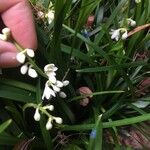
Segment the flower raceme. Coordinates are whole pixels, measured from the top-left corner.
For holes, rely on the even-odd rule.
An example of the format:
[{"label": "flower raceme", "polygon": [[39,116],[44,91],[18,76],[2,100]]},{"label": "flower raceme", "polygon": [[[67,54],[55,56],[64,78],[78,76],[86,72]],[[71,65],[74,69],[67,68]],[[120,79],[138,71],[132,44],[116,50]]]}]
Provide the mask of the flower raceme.
[{"label": "flower raceme", "polygon": [[42,99],[44,100],[45,97],[48,100],[52,98],[52,97],[56,97],[56,93],[59,93],[59,96],[62,98],[66,98],[66,94],[65,93],[61,91],[61,88],[68,85],[69,83],[69,81],[68,80],[62,81],[62,82],[56,79],[56,71],[59,69],[53,64],[49,64],[45,66],[44,69],[45,74],[48,76],[48,79],[45,84],[44,93],[43,91]]}]

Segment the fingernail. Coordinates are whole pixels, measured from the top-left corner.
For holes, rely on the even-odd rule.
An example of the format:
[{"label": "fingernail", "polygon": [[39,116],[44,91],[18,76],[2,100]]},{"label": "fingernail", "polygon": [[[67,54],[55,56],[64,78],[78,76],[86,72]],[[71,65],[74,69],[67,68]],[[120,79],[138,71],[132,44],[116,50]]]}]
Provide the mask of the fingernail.
[{"label": "fingernail", "polygon": [[18,62],[16,59],[16,54],[18,53],[10,52],[3,52],[5,53],[1,53],[0,56],[0,68],[5,68],[14,67],[20,64]]}]

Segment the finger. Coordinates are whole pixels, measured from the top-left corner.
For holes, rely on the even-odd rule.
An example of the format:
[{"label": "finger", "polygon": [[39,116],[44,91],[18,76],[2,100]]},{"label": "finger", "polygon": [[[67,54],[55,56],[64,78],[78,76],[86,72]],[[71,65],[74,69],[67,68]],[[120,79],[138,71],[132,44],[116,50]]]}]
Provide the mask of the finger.
[{"label": "finger", "polygon": [[[3,7],[1,4],[2,2],[0,2],[0,6],[1,7],[0,10],[3,11],[1,16],[2,16],[3,21],[5,25],[11,29],[12,35],[17,42],[23,47],[25,48],[29,48],[36,49],[37,45],[37,40],[36,33],[35,29],[34,24],[32,13],[28,2],[26,1],[28,0],[6,0],[10,2],[10,4],[6,2],[3,3],[5,3],[6,3],[7,7],[5,5],[5,8],[1,8]],[[16,3],[13,2],[15,1]],[[0,0],[1,1],[3,0]]]},{"label": "finger", "polygon": [[4,68],[13,67],[17,66],[19,64],[16,59],[17,50],[15,46],[11,43],[3,41],[0,40],[0,68]]}]

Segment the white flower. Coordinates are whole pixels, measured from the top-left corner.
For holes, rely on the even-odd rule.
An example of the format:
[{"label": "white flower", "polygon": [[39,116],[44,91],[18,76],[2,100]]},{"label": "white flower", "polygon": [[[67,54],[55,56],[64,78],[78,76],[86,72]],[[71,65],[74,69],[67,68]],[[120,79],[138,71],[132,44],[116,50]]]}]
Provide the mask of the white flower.
[{"label": "white flower", "polygon": [[59,96],[62,98],[66,98],[67,96],[64,92],[60,91],[62,92],[59,92]]},{"label": "white flower", "polygon": [[56,95],[54,91],[49,87],[48,82],[48,80],[45,85],[44,91],[42,97],[43,101],[45,97],[47,99],[49,100],[52,96],[55,97],[56,97]]},{"label": "white flower", "polygon": [[55,123],[62,124],[63,121],[62,118],[58,117],[54,117],[54,120],[57,122]]},{"label": "white flower", "polygon": [[40,117],[39,108],[36,108],[34,116],[34,120],[37,121],[41,120],[40,119]]},{"label": "white flower", "polygon": [[45,73],[48,72],[53,72],[57,71],[58,68],[53,64],[47,64],[44,68]]},{"label": "white flower", "polygon": [[26,48],[28,49],[25,49],[26,52],[29,57],[33,58],[35,55],[34,50],[30,49]]},{"label": "white flower", "polygon": [[66,80],[62,82],[64,87],[65,86],[66,86],[70,83],[68,82],[70,81]]},{"label": "white flower", "polygon": [[16,56],[17,61],[23,64],[25,61],[26,56],[25,56],[24,52],[19,52]]},{"label": "white flower", "polygon": [[8,38],[10,35],[10,29],[8,28],[4,28],[3,30],[2,28],[2,33]]},{"label": "white flower", "polygon": [[37,78],[38,76],[37,72],[32,68],[31,69],[31,65],[28,70],[28,75],[33,78]]},{"label": "white flower", "polygon": [[49,10],[47,14],[46,13],[47,20],[48,18],[48,23],[51,24],[54,19],[54,11],[53,10]]},{"label": "white flower", "polygon": [[46,129],[49,130],[52,128],[52,120],[53,119],[49,118],[46,124]]},{"label": "white flower", "polygon": [[114,40],[118,41],[120,37],[120,29],[114,30],[115,29],[111,29],[110,35],[111,33],[111,39],[116,39]]},{"label": "white flower", "polygon": [[26,64],[22,66],[21,66],[20,70],[21,74],[25,75],[27,73],[28,69],[28,65]]},{"label": "white flower", "polygon": [[128,37],[127,31],[126,31],[122,34],[121,39],[124,40]]}]

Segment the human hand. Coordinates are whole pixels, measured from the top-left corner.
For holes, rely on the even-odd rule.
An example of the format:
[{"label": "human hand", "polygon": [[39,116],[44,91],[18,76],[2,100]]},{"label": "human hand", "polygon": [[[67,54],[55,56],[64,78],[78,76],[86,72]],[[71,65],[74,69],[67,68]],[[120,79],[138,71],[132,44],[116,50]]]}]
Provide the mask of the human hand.
[{"label": "human hand", "polygon": [[[27,0],[0,0],[0,13],[2,20],[6,27],[10,28],[12,36],[17,42],[20,45],[24,48],[28,48],[35,49],[37,48],[37,40],[32,13],[30,6]],[[13,44],[9,42],[0,40],[0,68],[4,68],[13,67],[17,66],[19,64],[16,59],[17,50],[14,44]]]}]

